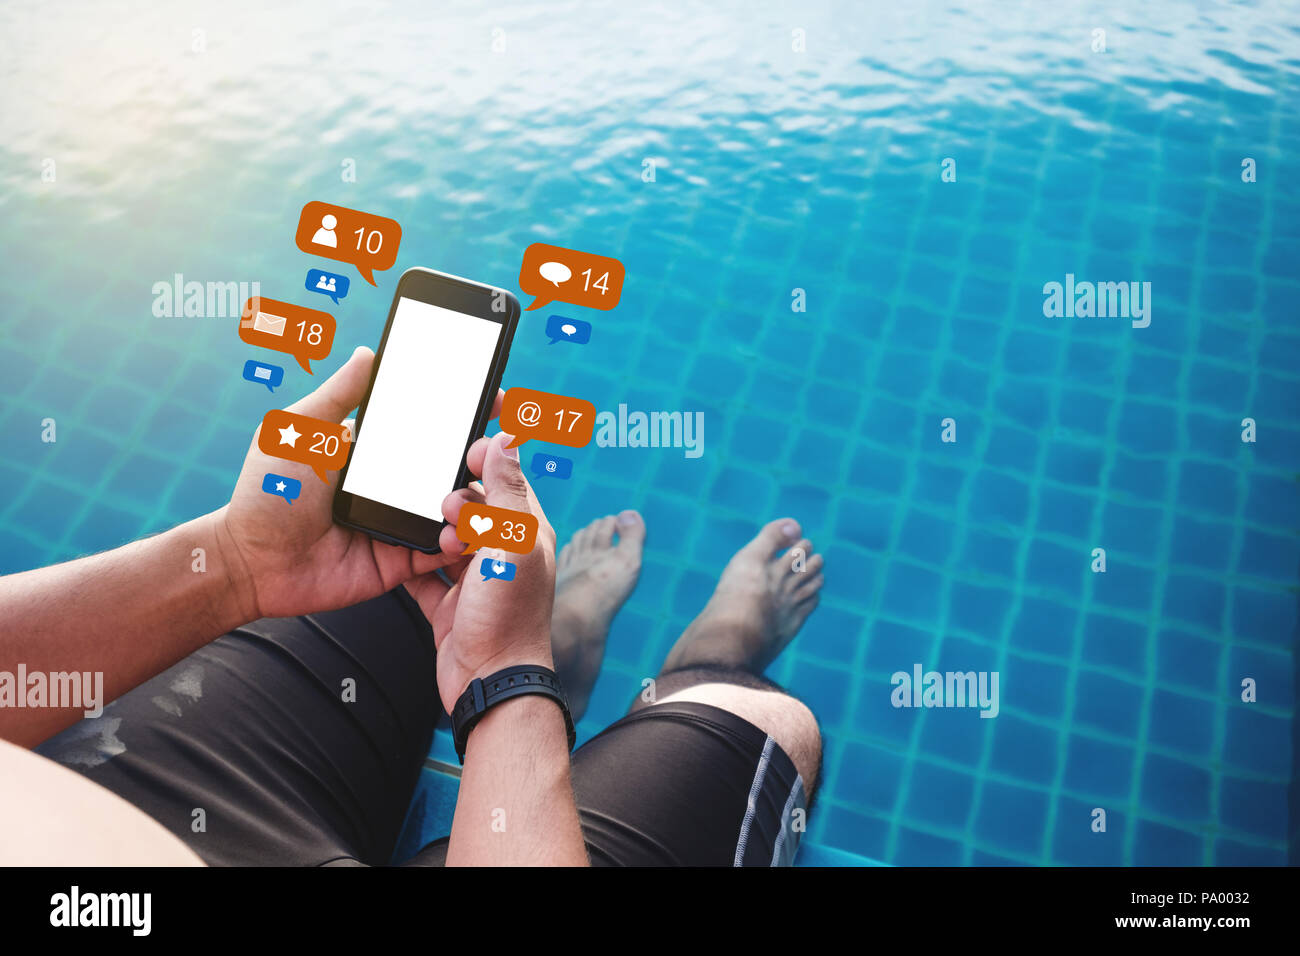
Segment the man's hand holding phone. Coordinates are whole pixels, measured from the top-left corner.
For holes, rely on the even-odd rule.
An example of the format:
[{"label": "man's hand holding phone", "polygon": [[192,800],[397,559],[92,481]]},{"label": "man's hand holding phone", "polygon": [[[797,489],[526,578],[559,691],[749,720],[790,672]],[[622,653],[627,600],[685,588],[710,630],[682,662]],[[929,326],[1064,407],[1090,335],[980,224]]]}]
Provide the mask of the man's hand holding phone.
[{"label": "man's hand holding phone", "polygon": [[[443,513],[447,522],[439,541],[443,553],[458,556],[446,572],[456,580],[449,593],[440,576],[430,573],[407,582],[406,587],[422,607],[432,623],[438,650],[437,677],[442,704],[450,709],[471,680],[519,663],[553,667],[550,639],[550,623],[554,594],[556,537],[521,468],[518,449],[505,448],[513,436],[500,434],[476,441],[467,455],[468,468],[482,480],[451,494],[444,500]],[[511,553],[489,547],[490,537],[459,531],[460,520],[475,512],[475,503],[527,514],[536,522],[534,545],[525,553]],[[516,568],[513,578],[506,580],[475,573],[483,557],[508,559]],[[483,548],[471,556],[460,557],[466,541],[483,543]]]},{"label": "man's hand holding phone", "polygon": [[[222,568],[229,577],[232,593],[238,596],[245,620],[309,613],[347,606],[378,596],[407,580],[458,560],[459,550],[430,555],[378,541],[363,532],[336,524],[330,511],[338,474],[331,472],[327,483],[313,476],[311,467],[263,454],[255,434],[229,504],[217,513],[223,541]],[[375,354],[362,346],[320,387],[289,407],[287,411],[339,423],[362,400],[371,376]],[[269,472],[301,480],[301,495],[291,503],[264,490],[264,479]],[[501,397],[499,393],[493,415],[499,411]]]}]

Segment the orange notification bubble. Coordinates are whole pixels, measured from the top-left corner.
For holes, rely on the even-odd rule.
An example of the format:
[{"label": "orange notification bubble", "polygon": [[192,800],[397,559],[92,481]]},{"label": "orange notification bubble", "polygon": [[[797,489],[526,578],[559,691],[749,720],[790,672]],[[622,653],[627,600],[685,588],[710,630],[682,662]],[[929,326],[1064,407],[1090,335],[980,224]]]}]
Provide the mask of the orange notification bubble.
[{"label": "orange notification bubble", "polygon": [[287,353],[293,356],[308,374],[313,374],[309,360],[322,360],[329,355],[336,329],[336,319],[327,313],[263,297],[251,297],[246,302],[242,311],[239,333],[240,339],[248,344]]},{"label": "orange notification bubble", "polygon": [[533,243],[525,250],[519,280],[521,291],[536,298],[524,311],[542,307],[556,300],[608,311],[618,305],[625,274],[624,265],[616,259],[542,243]]},{"label": "orange notification bubble", "polygon": [[341,261],[354,265],[363,278],[372,285],[376,285],[372,271],[383,271],[392,267],[396,260],[402,234],[401,225],[392,219],[319,201],[312,201],[303,206],[295,237],[297,247],[308,254]]},{"label": "orange notification bubble", "polygon": [[349,432],[342,423],[332,422],[280,409],[272,409],[264,417],[258,439],[258,447],[264,454],[309,466],[322,481],[328,483],[327,470],[339,471],[346,462],[349,452]]},{"label": "orange notification bubble", "polygon": [[533,549],[538,528],[538,518],[533,514],[490,505],[470,502],[463,505],[456,526],[457,536],[467,543],[461,554],[468,554],[481,548],[495,548],[524,555]]},{"label": "orange notification bubble", "polygon": [[515,386],[506,392],[499,421],[503,430],[515,437],[508,447],[517,447],[532,438],[573,447],[584,447],[591,441],[595,427],[596,409],[590,401]]}]

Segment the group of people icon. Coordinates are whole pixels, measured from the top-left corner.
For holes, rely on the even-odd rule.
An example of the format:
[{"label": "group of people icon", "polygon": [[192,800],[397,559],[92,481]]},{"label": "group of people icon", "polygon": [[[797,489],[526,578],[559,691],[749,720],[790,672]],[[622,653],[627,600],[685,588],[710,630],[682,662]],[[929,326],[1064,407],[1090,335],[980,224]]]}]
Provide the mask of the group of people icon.
[{"label": "group of people icon", "polygon": [[331,275],[321,274],[316,285],[316,289],[325,292],[336,292],[336,277]]}]

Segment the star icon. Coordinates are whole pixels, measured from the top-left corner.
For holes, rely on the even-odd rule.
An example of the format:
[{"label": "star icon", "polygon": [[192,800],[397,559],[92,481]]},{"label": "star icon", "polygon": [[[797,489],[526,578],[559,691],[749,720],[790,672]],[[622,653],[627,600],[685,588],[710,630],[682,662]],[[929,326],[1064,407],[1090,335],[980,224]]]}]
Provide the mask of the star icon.
[{"label": "star icon", "polygon": [[280,436],[280,444],[283,445],[287,444],[291,447],[296,447],[295,443],[300,434],[294,428],[291,422],[287,427],[278,429]]},{"label": "star icon", "polygon": [[283,493],[286,489],[286,485],[284,481],[279,481],[276,485],[276,491]]}]

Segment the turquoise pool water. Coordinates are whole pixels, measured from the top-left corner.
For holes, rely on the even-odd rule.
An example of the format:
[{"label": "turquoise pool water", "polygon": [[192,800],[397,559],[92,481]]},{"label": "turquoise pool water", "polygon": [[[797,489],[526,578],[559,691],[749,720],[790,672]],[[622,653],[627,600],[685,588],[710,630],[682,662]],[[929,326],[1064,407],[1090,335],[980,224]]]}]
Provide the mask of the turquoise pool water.
[{"label": "turquoise pool water", "polygon": [[[807,833],[805,862],[871,859],[895,864],[1280,863],[1287,859],[1300,538],[1300,329],[1297,318],[1300,12],[1277,5],[1151,3],[1121,14],[1093,4],[754,4],[386,5],[364,16],[337,2],[274,11],[234,0],[147,9],[18,1],[0,11],[5,136],[0,144],[0,571],[9,572],[115,546],[222,504],[259,417],[312,386],[290,366],[281,400],[239,379],[247,348],[229,318],[156,318],[154,282],[260,281],[263,294],[311,305],[301,287],[311,260],[292,245],[298,209],[315,198],[395,217],[405,229],[400,258],[374,290],[354,278],[326,374],[358,344],[376,345],[397,274],[419,264],[515,288],[522,248],[537,240],[619,256],[628,270],[621,304],[611,313],[572,309],[596,329],[585,349],[546,345],[543,309],[523,320],[505,382],[588,397],[599,408],[705,412],[705,453],[694,460],[673,449],[582,449],[573,480],[538,488],[562,538],[597,515],[636,506],[651,528],[641,584],[615,625],[583,736],[619,715],[708,596],[720,567],[763,519],[794,514],[827,559],[825,601],[770,674],[810,702],[826,731],[825,778]],[[890,674],[923,668],[1000,673],[1000,714],[892,708]],[[1082,280],[1151,282],[1151,322],[1043,316],[1043,283]],[[1240,702],[1242,678],[1257,680],[1258,702]],[[39,441],[45,417],[57,419],[58,442]],[[1240,441],[1242,418],[1259,423],[1255,444]],[[1107,833],[1090,831],[1094,807],[1108,811]],[[1088,570],[1095,547],[1107,551],[1105,575]],[[942,419],[956,420],[957,442],[940,441]],[[791,311],[792,289],[806,290],[806,312]],[[1257,182],[1241,181],[1244,157],[1256,161]]]}]

